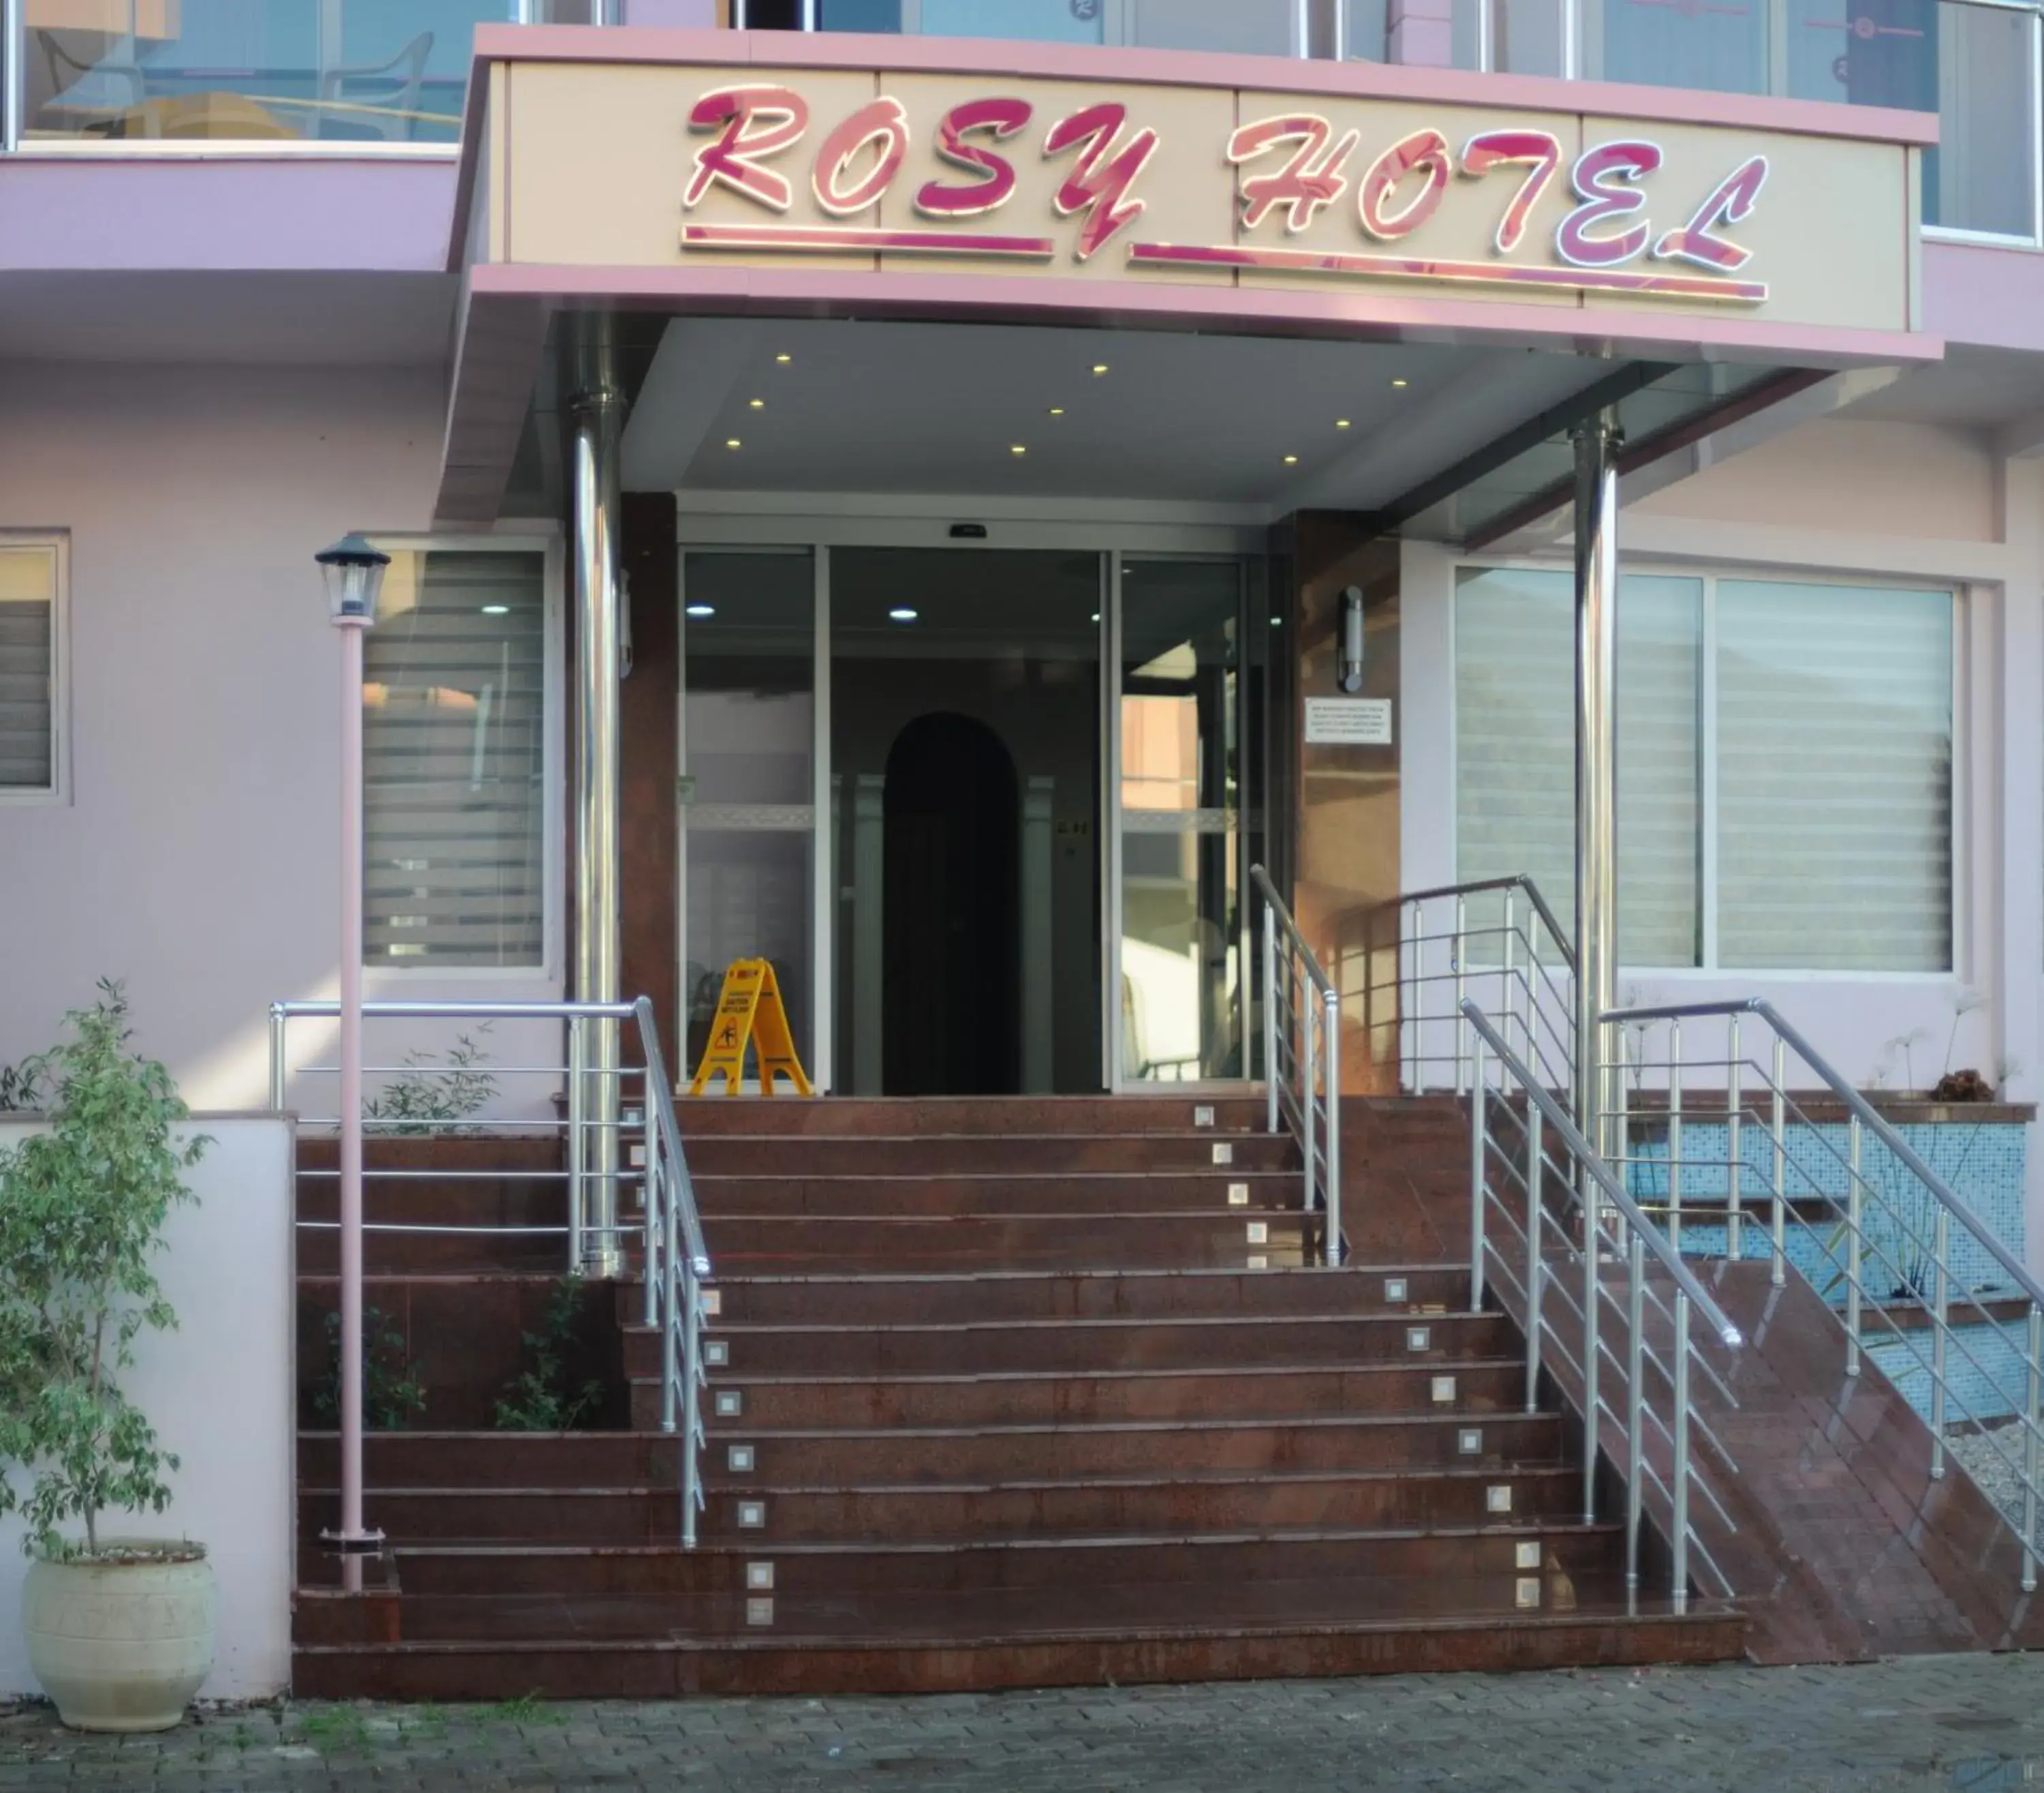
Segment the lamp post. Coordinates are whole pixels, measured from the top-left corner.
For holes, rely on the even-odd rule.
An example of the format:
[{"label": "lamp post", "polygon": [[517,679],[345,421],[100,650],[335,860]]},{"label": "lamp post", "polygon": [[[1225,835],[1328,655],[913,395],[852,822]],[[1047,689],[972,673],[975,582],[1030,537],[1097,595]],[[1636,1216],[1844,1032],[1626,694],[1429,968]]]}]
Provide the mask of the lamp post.
[{"label": "lamp post", "polygon": [[340,1042],[340,1356],[341,1511],[339,1530],[323,1534],[344,1556],[344,1588],[358,1592],[362,1584],[361,1557],[381,1545],[381,1534],[366,1530],[363,1519],[363,1183],[362,1157],[363,781],[363,633],[374,624],[377,600],[390,558],[358,534],[351,534],[315,555],[327,588],[332,621],[341,635]]}]

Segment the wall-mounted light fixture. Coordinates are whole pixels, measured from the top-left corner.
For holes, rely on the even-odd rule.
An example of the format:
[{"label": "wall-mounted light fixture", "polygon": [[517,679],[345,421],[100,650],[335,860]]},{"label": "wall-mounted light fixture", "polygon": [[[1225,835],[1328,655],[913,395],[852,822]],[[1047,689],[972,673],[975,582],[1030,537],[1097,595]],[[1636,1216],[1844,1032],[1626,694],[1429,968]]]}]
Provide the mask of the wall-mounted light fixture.
[{"label": "wall-mounted light fixture", "polygon": [[1365,642],[1363,594],[1360,587],[1351,586],[1345,589],[1342,597],[1341,643],[1338,678],[1339,689],[1351,693],[1360,690],[1364,682]]}]

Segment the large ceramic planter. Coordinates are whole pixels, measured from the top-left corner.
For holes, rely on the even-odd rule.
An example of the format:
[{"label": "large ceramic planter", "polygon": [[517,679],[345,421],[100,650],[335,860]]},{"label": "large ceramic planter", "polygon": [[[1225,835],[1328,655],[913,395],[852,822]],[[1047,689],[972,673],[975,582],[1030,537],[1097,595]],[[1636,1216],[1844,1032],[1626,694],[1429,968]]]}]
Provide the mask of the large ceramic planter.
[{"label": "large ceramic planter", "polygon": [[[30,1667],[67,1726],[95,1731],[134,1732],[167,1729],[178,1725],[213,1663],[218,1595],[213,1571],[205,1561],[69,1563],[38,1560],[29,1567],[24,1595],[24,1624]],[[143,1542],[118,1539],[109,1547]]]}]

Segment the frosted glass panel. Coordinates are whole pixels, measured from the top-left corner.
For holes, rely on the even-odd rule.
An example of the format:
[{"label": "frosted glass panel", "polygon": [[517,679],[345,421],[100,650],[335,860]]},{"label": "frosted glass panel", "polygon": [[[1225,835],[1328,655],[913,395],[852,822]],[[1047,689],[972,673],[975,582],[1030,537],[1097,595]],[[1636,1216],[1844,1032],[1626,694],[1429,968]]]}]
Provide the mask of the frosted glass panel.
[{"label": "frosted glass panel", "polygon": [[922,0],[920,30],[928,35],[1097,44],[1103,41],[1105,0]]}]

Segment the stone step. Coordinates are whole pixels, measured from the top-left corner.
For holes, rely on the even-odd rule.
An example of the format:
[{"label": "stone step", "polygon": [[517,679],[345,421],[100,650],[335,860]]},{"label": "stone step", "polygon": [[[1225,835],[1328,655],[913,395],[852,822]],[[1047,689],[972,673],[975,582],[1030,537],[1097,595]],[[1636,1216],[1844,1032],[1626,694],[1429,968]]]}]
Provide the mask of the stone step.
[{"label": "stone step", "polygon": [[1304,1203],[1300,1173],[1292,1170],[1237,1170],[1219,1169],[988,1175],[692,1175],[698,1205],[706,1225],[727,1219],[778,1218],[1153,1213],[1177,1208],[1214,1210],[1246,1207],[1260,1211],[1297,1210]]},{"label": "stone step", "polygon": [[[1516,1410],[1523,1402],[1523,1361],[1516,1354],[1436,1361],[1399,1361],[1329,1365],[1282,1361],[1251,1369],[1226,1365],[1170,1370],[1148,1369],[1079,1375],[1035,1372],[993,1375],[941,1374],[924,1376],[763,1376],[720,1371],[705,1421],[713,1432],[748,1426],[816,1427],[838,1425],[972,1426],[982,1425],[1238,1418],[1271,1419],[1354,1413],[1452,1411],[1472,1415]],[[648,1429],[659,1422],[659,1393],[656,1380],[636,1377],[632,1383],[632,1423]],[[735,1400],[737,1412],[723,1413],[724,1399]]]},{"label": "stone step", "polygon": [[832,1175],[1009,1175],[1025,1173],[1193,1172],[1230,1167],[1243,1172],[1292,1170],[1297,1165],[1297,1146],[1289,1135],[1195,1132],[1159,1133],[863,1135],[777,1135],[754,1137],[711,1135],[683,1139],[691,1175],[709,1177],[736,1175],[812,1177],[825,1169]]},{"label": "stone step", "polygon": [[715,1137],[988,1135],[1068,1134],[1090,1137],[1205,1131],[1223,1135],[1262,1130],[1266,1119],[1266,1100],[1260,1095],[1247,1095],[890,1098],[832,1097],[806,1101],[755,1097],[679,1099],[675,1108],[686,1152],[697,1140]]},{"label": "stone step", "polygon": [[[1318,1266],[1293,1274],[1229,1269],[979,1271],[849,1277],[820,1272],[778,1276],[763,1273],[720,1275],[714,1285],[719,1316],[726,1323],[801,1323],[851,1326],[1065,1318],[1088,1319],[1392,1312],[1462,1307],[1470,1291],[1466,1266],[1351,1265],[1331,1273]],[[643,1311],[644,1290],[636,1283],[617,1285],[617,1311],[622,1324],[636,1325]]]},{"label": "stone step", "polygon": [[[713,1388],[728,1373],[746,1376],[878,1376],[1039,1372],[1080,1375],[1112,1370],[1318,1363],[1329,1365],[1391,1361],[1446,1364],[1465,1357],[1506,1356],[1516,1344],[1516,1328],[1502,1315],[1460,1313],[1433,1315],[1335,1313],[1201,1318],[1056,1319],[952,1324],[849,1327],[743,1324],[720,1319],[710,1329],[707,1353]],[[627,1373],[650,1376],[659,1368],[658,1335],[635,1328],[624,1334]]]}]

